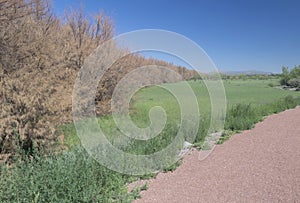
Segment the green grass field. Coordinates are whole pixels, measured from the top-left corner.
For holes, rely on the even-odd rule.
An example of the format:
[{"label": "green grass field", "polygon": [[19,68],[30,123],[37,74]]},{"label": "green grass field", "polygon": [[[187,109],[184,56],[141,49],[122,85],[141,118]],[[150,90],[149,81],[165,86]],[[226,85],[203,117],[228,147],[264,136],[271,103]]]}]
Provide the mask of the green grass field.
[{"label": "green grass field", "polygon": [[[223,81],[224,87],[226,92],[226,96],[228,104],[228,108],[235,104],[242,103],[251,103],[255,106],[266,104],[274,101],[289,95],[291,95],[295,97],[300,96],[300,92],[295,92],[282,90],[275,87],[271,87],[268,85],[272,82],[279,85],[278,80],[231,80],[229,81]],[[177,118],[178,114],[178,105],[175,98],[172,95],[162,88],[158,87],[152,87],[148,88],[145,88],[139,91],[136,96],[135,103],[134,101],[133,106],[140,114],[144,114],[151,106],[160,105],[168,111],[173,116]],[[195,92],[197,96],[201,113],[208,113],[210,106],[210,99],[205,84],[201,81],[189,81],[189,83]],[[177,83],[173,84],[165,84],[170,85],[180,88],[181,83]]]},{"label": "green grass field", "polygon": [[[161,133],[170,140],[174,136],[167,135],[177,131],[179,127],[181,115],[180,114],[180,107],[175,97],[163,87],[166,86],[172,86],[172,88],[181,89],[183,82],[178,82],[180,83],[166,84],[162,85],[162,87],[156,86],[140,89],[134,96],[131,101],[130,112],[132,121],[139,127],[143,128],[150,125],[149,112],[152,107],[159,106],[165,110],[167,117],[167,121],[166,126],[170,126]],[[226,94],[227,106],[228,110],[236,104],[251,104],[252,107],[256,109],[260,109],[289,95],[296,97],[300,97],[300,92],[282,90],[278,88],[268,86],[271,83],[276,85],[280,83],[276,80],[227,80],[223,81]],[[199,80],[195,81],[189,81],[189,84],[195,93],[198,101],[201,118],[199,133],[199,139],[195,141],[201,141],[207,132],[207,128],[210,122],[211,103],[208,91],[203,81]],[[118,139],[122,134],[115,125],[112,116],[105,116],[98,119],[102,130],[113,143],[115,138]],[[66,136],[66,144],[71,147],[79,144],[79,140],[74,129],[73,125],[63,126]],[[127,150],[140,154],[154,152],[150,149],[140,149],[144,141],[133,141],[132,148]],[[162,145],[158,150],[166,145]],[[139,149],[134,149],[137,145]],[[269,114],[267,111],[265,114]]]},{"label": "green grass field", "polygon": [[[200,114],[200,124],[198,127],[198,131],[194,137],[190,136],[195,132],[189,127],[182,127],[181,122],[180,106],[176,99],[166,88],[174,88],[188,100],[190,95],[185,95],[183,82],[150,87],[141,89],[133,96],[130,106],[130,115],[132,120],[135,125],[141,128],[145,128],[151,124],[149,114],[152,108],[159,106],[164,109],[167,116],[167,120],[165,125],[161,132],[151,139],[145,140],[141,140],[130,138],[122,133],[122,132],[116,125],[112,116],[105,116],[98,119],[99,124],[107,139],[117,148],[123,151],[131,154],[148,155],[158,152],[170,145],[178,135],[179,129],[182,129],[183,135],[179,138],[180,142],[176,143],[176,149],[178,153],[182,146],[184,140],[194,143],[198,147],[204,147],[205,138],[209,133],[222,131],[224,134],[219,143],[221,143],[235,132],[252,128],[254,124],[262,120],[265,116],[282,111],[286,109],[295,107],[300,101],[292,98],[300,98],[300,92],[284,90],[274,87],[270,87],[270,83],[275,84],[279,84],[277,80],[232,80],[224,81],[227,105],[227,116],[225,120],[225,114],[213,119],[224,119],[225,121],[223,126],[216,124],[211,124],[211,101],[206,86],[202,80],[188,82],[195,94],[198,102]],[[76,134],[73,124],[63,126],[63,130],[65,135],[65,142],[70,149],[80,145],[80,141]],[[187,123],[194,123],[193,118],[187,121]],[[165,166],[159,170],[167,170]]]}]

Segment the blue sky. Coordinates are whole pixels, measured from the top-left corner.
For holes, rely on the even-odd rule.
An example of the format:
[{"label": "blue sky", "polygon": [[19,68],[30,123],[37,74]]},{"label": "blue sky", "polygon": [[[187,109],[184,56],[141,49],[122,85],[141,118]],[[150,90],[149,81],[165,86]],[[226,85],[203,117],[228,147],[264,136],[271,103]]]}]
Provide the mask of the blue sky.
[{"label": "blue sky", "polygon": [[[101,9],[114,20],[116,29],[116,34],[119,34],[139,29],[163,29],[179,33],[191,39],[201,46],[211,58],[219,69],[223,71],[252,70],[276,72],[281,72],[281,67],[286,66],[293,67],[300,64],[300,0],[208,0],[204,1],[200,0],[146,0],[57,0],[53,0],[53,7],[56,14],[62,15],[65,9],[76,6],[82,5],[86,13],[95,14]],[[175,60],[173,62],[178,64],[179,62]]]}]

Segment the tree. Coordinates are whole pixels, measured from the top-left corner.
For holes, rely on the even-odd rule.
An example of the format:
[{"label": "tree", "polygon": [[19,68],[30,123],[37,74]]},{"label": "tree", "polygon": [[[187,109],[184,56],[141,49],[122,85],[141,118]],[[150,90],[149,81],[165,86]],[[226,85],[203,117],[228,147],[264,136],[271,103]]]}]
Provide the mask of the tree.
[{"label": "tree", "polygon": [[50,7],[48,1],[44,0],[33,0],[29,1],[21,0],[12,0],[10,1],[0,0],[0,64],[1,72],[6,73],[11,73],[19,69],[30,66],[31,67],[42,68],[47,63],[49,63],[48,53],[50,52],[49,47],[45,48],[48,44],[51,33],[51,28],[57,19],[55,19],[50,11]]},{"label": "tree", "polygon": [[76,68],[82,64],[85,57],[89,55],[100,43],[112,37],[113,26],[106,16],[100,14],[94,22],[89,20],[79,11],[74,14],[74,19],[70,12],[69,21],[65,22],[52,14],[50,4],[48,0],[0,0],[0,109],[0,154],[11,154],[12,157],[18,149],[22,149],[30,154],[33,147],[48,146],[55,144],[55,140],[58,135],[55,131],[55,126],[67,122],[71,120],[72,99],[71,99],[73,84],[76,77]]},{"label": "tree", "polygon": [[300,87],[300,65],[297,66],[295,66],[290,72],[288,68],[289,67],[282,67],[282,71],[280,83],[282,84],[280,85],[286,85],[292,87]]},{"label": "tree", "polygon": [[300,78],[300,65],[296,66],[290,71],[290,77],[293,78]]},{"label": "tree", "polygon": [[280,83],[282,85],[288,85],[288,82],[290,78],[289,70],[288,67],[283,66],[282,69],[282,73]]},{"label": "tree", "polygon": [[73,9],[66,11],[67,26],[70,30],[70,34],[71,38],[69,44],[73,45],[72,46],[73,50],[69,52],[72,55],[69,55],[69,60],[73,63],[70,65],[80,68],[83,64],[84,60],[91,52],[93,50],[101,43],[112,38],[113,34],[114,28],[113,24],[110,18],[104,15],[103,12],[100,12],[93,18],[94,22],[89,19],[88,16],[84,15],[83,8]]}]

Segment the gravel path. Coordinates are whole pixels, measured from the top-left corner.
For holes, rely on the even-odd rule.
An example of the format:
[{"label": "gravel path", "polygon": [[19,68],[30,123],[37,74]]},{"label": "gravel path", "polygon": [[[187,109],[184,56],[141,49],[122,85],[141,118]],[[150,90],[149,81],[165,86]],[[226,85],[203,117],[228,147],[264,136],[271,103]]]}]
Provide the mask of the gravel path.
[{"label": "gravel path", "polygon": [[263,122],[257,124],[255,128],[233,136],[223,144],[217,146],[207,159],[199,161],[199,152],[193,149],[190,154],[185,156],[183,163],[176,171],[172,172],[159,174],[156,179],[150,181],[149,190],[141,192],[142,198],[134,202],[161,202],[165,203],[172,202],[277,202],[300,202],[300,107],[267,117]]}]

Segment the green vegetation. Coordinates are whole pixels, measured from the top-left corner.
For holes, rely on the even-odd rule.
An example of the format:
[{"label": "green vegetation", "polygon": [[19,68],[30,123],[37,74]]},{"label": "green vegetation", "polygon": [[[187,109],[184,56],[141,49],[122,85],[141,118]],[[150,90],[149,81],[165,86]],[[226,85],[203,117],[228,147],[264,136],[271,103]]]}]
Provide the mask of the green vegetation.
[{"label": "green vegetation", "polygon": [[[137,179],[152,177],[156,174],[148,174],[141,176],[124,175],[105,168],[91,158],[80,144],[73,124],[65,124],[72,122],[72,94],[75,79],[86,58],[92,53],[94,49],[114,36],[114,25],[110,17],[101,12],[94,15],[84,13],[81,8],[67,10],[64,17],[55,16],[51,6],[51,0],[0,0],[0,96],[1,100],[0,133],[0,202],[129,202],[138,197],[140,190],[146,189],[147,185],[135,189],[129,194],[125,185]],[[147,59],[137,54],[128,54],[110,67],[99,83],[95,97],[95,109],[99,124],[110,142],[116,147],[128,153],[148,155],[161,150],[170,144],[182,127],[180,109],[175,97],[162,87],[170,87],[179,91],[189,101],[180,78],[173,77],[168,72],[157,69],[154,75],[160,76],[143,78],[147,84],[164,84],[160,87],[144,88],[134,95],[130,107],[130,115],[133,122],[140,127],[150,126],[149,111],[156,106],[161,106],[167,114],[167,122],[160,134],[146,141],[133,139],[123,135],[111,116],[106,116],[110,110],[110,103],[115,87],[125,75],[139,67],[150,65],[163,66],[180,74],[184,80],[194,79],[189,82],[197,98],[201,115],[199,129],[194,141],[195,145],[200,146],[209,132],[222,130],[211,116],[211,103],[208,92],[204,83],[196,72],[189,69],[154,59]],[[291,108],[300,103],[299,92],[285,91],[273,87],[281,84],[299,89],[300,66],[290,70],[284,67],[280,82],[277,75],[222,75],[228,103],[228,110],[224,134],[219,143],[224,142],[234,132],[250,128],[265,116]],[[180,141],[187,140],[193,129],[184,127]],[[106,54],[117,55],[124,51],[114,46]],[[164,171],[174,171],[180,163],[180,161],[162,169]],[[58,145],[57,139],[63,133],[65,146]],[[215,82],[217,74],[209,74],[204,77]],[[195,123],[195,118],[189,117],[185,123]],[[175,147],[175,153],[179,152],[181,143]],[[79,92],[84,92],[91,87],[87,85]],[[225,115],[218,115],[220,119],[225,119]],[[213,129],[209,130],[212,119]],[[98,58],[111,58],[106,56]],[[146,76],[149,70],[145,70]]]},{"label": "green vegetation", "polygon": [[109,170],[102,166],[94,160],[80,147],[68,152],[65,152],[59,155],[52,154],[46,158],[36,154],[31,158],[26,158],[9,168],[5,165],[1,165],[0,184],[0,202],[6,203],[17,202],[40,202],[38,203],[60,202],[131,202],[139,192],[138,188],[130,194],[124,186],[134,178]]},{"label": "green vegetation", "polygon": [[[269,84],[279,85],[279,79],[261,80],[254,80],[232,80],[224,81],[228,106],[227,115],[225,125],[225,132],[222,140],[233,132],[239,131],[252,128],[254,124],[261,120],[266,116],[271,114],[280,112],[286,109],[295,107],[300,101],[296,98],[300,96],[299,92],[287,91],[272,87]],[[111,116],[107,116],[99,118],[99,123],[103,131],[109,140],[117,147],[125,151],[135,154],[151,154],[164,148],[171,143],[174,138],[177,134],[180,124],[180,111],[178,103],[174,96],[162,87],[167,86],[171,86],[178,89],[182,88],[182,83],[165,84],[161,87],[156,86],[142,89],[136,94],[132,100],[130,111],[132,120],[138,127],[146,127],[151,123],[148,115],[151,108],[157,106],[161,106],[165,111],[167,115],[167,121],[166,126],[160,134],[154,138],[150,139],[146,141],[130,139],[125,141],[119,138],[124,136],[116,126]],[[197,96],[201,117],[198,133],[194,142],[196,146],[200,146],[208,132],[210,124],[210,117],[211,107],[209,95],[204,82],[199,80],[188,81]],[[76,135],[73,125],[63,126],[66,143],[69,147],[79,145],[80,141]],[[215,128],[215,132],[221,129]],[[185,133],[189,133],[188,128]]]},{"label": "green vegetation", "polygon": [[[73,124],[59,126],[65,137],[65,143],[70,150],[59,154],[52,154],[45,157],[34,151],[31,156],[22,156],[12,167],[1,164],[0,185],[0,202],[130,202],[134,199],[139,197],[139,192],[147,187],[145,186],[135,189],[129,194],[125,185],[137,179],[153,177],[153,173],[141,177],[124,175],[105,168],[92,159],[81,146]],[[225,124],[225,131],[218,143],[222,143],[230,137],[234,132],[250,128],[269,114],[276,113],[300,104],[300,92],[281,90],[270,86],[269,84],[279,84],[279,80],[229,80],[224,82],[228,104],[228,111]],[[165,129],[157,136],[147,141],[129,140],[125,145],[120,138],[122,134],[115,124],[111,116],[100,117],[98,121],[107,138],[117,147],[125,151],[136,154],[150,154],[167,146],[175,137],[179,127],[180,119],[180,110],[176,98],[163,88],[159,87],[149,87],[140,90],[133,98],[130,109],[132,121],[141,127],[146,127],[150,122],[148,115],[150,109],[155,106],[162,106],[165,110],[168,117]],[[198,99],[201,116],[201,121],[195,143],[202,143],[208,131],[211,107],[209,95],[202,80],[189,81]],[[180,163],[178,162],[164,169],[164,171],[171,171],[176,169]],[[180,83],[164,84],[180,88],[182,84]],[[185,133],[189,133],[187,128]]]},{"label": "green vegetation", "polygon": [[262,120],[265,116],[283,111],[287,109],[295,108],[296,106],[300,104],[300,98],[294,98],[290,95],[273,102],[259,106],[253,107],[255,105],[249,104],[238,104],[231,107],[226,118],[225,129],[232,131],[238,131],[251,129],[254,125],[256,123]]},{"label": "green vegetation", "polygon": [[[112,117],[108,116],[99,118],[99,123],[103,131],[109,140],[117,147],[125,151],[135,154],[151,154],[164,148],[171,143],[174,138],[177,134],[180,124],[180,111],[178,103],[174,96],[162,87],[167,86],[171,86],[178,89],[182,88],[182,83],[165,84],[161,87],[155,86],[142,89],[136,94],[132,100],[130,111],[132,120],[138,127],[146,127],[151,123],[148,115],[151,108],[157,106],[161,106],[165,111],[167,115],[167,121],[166,126],[160,134],[154,138],[145,141],[141,140],[127,139],[125,143],[122,137],[125,137],[116,126]],[[253,128],[254,124],[263,119],[265,116],[282,111],[288,108],[292,108],[299,104],[299,100],[293,99],[300,96],[299,92],[286,91],[272,87],[269,84],[279,85],[279,79],[271,79],[269,80],[232,80],[224,81],[228,106],[227,115],[225,125],[226,132],[223,137],[225,137],[232,132]],[[209,95],[204,82],[200,80],[188,81],[197,96],[201,115],[199,128],[194,144],[200,147],[208,132],[210,124],[210,117],[211,107]],[[73,125],[65,125],[63,129],[65,137],[65,143],[70,147],[79,145],[80,141],[77,136]],[[188,135],[190,129],[185,129]],[[215,132],[221,129],[215,128]]]},{"label": "green vegetation", "polygon": [[234,130],[244,130],[252,128],[254,123],[256,123],[259,119],[259,117],[256,111],[252,106],[251,104],[237,104],[230,108],[230,109],[226,118],[226,120],[225,129]]},{"label": "green vegetation", "polygon": [[288,67],[282,67],[282,73],[281,77],[280,84],[283,85],[291,87],[296,88],[299,90],[300,90],[300,65],[297,66],[295,66],[292,70],[291,68],[290,72]]}]

